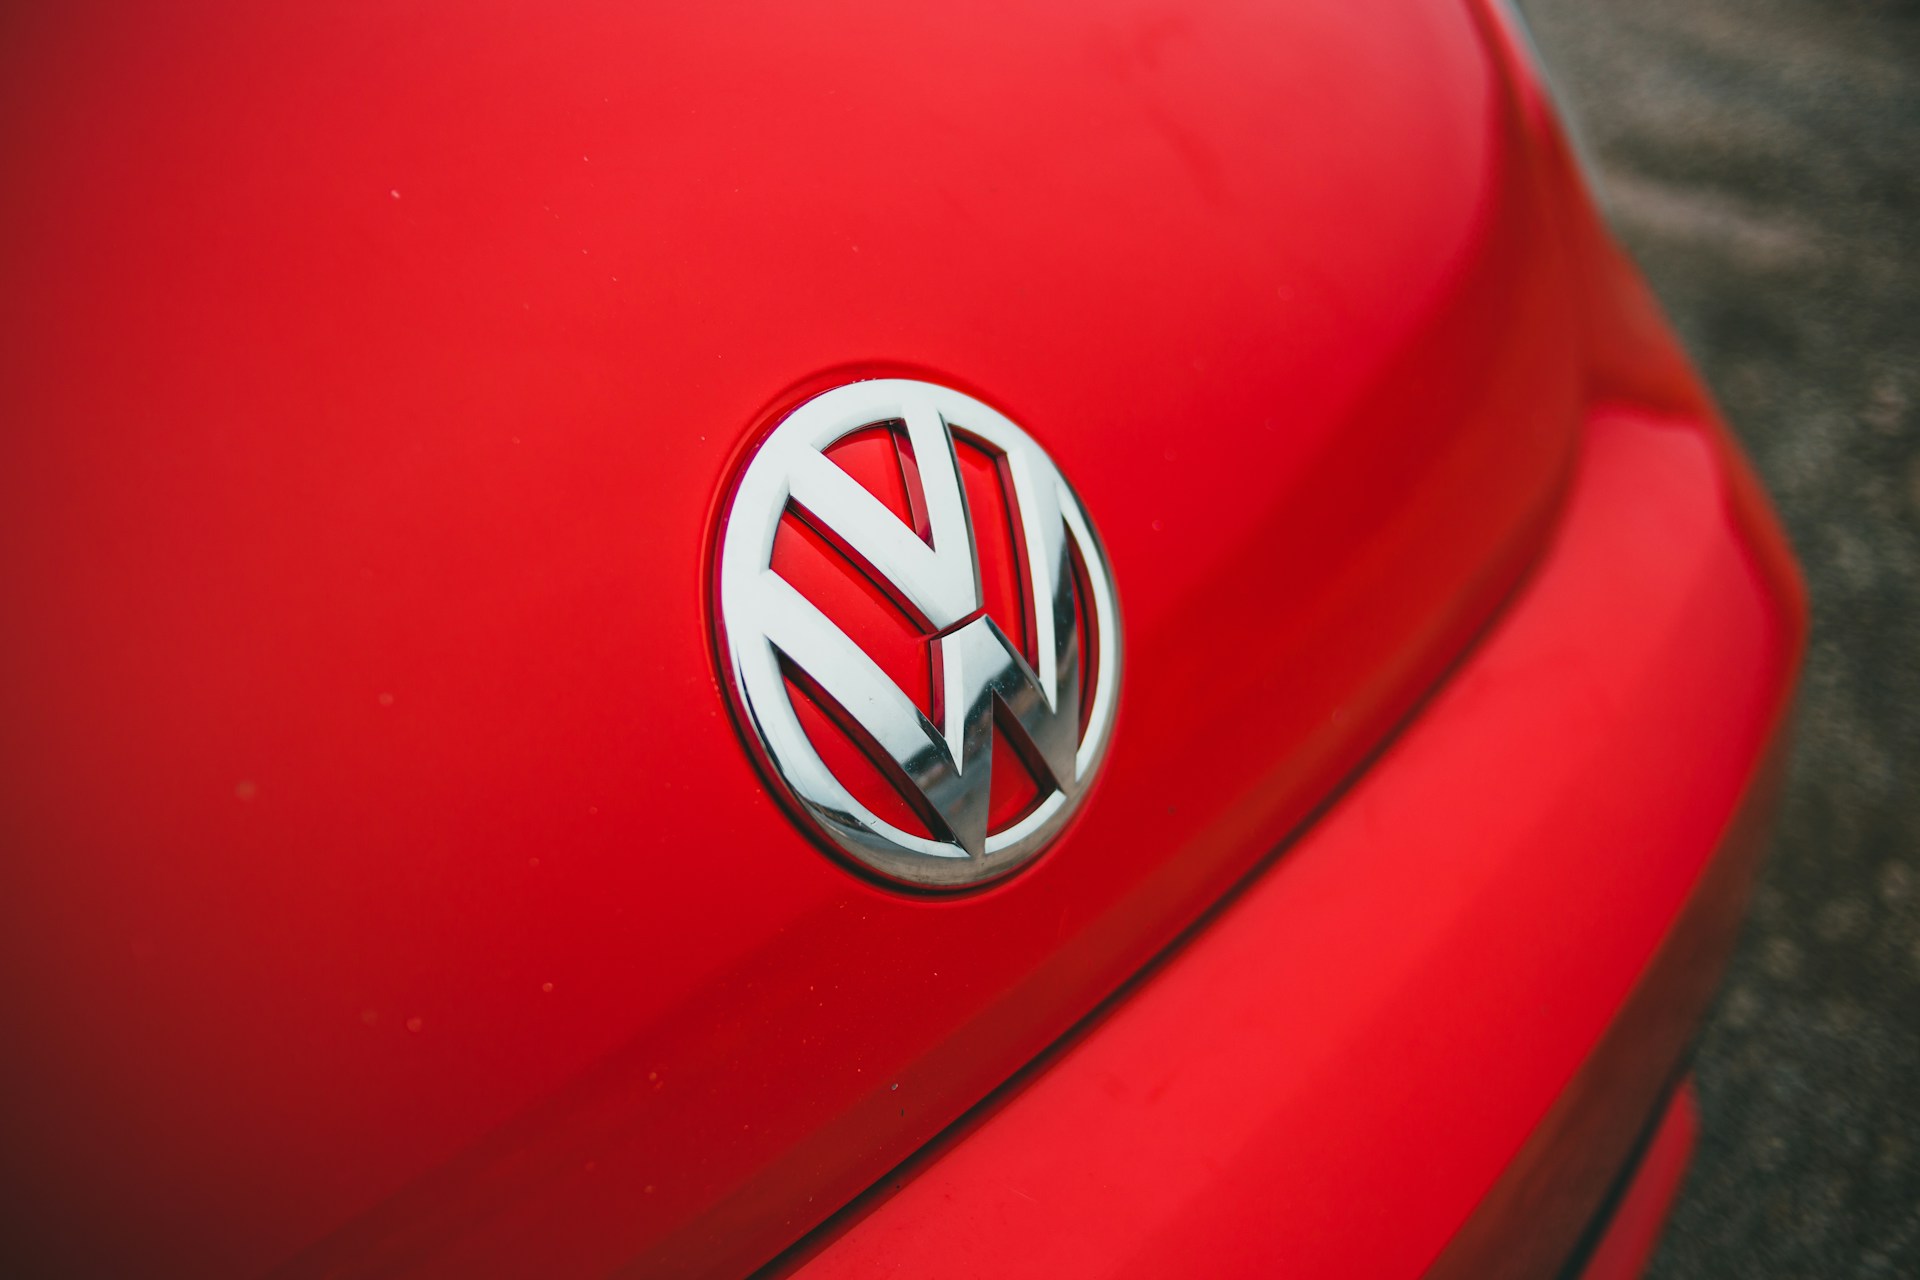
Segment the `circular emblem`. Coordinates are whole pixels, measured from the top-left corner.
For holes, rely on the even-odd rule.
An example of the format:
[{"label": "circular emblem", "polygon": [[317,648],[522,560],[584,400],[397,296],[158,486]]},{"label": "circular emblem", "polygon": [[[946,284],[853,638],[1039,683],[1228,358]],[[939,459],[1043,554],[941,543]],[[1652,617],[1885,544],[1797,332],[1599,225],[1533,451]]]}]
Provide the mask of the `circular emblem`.
[{"label": "circular emblem", "polygon": [[920,380],[884,379],[845,384],[805,402],[778,424],[743,468],[723,521],[717,591],[722,655],[745,734],[789,804],[839,852],[891,881],[956,889],[997,878],[1028,862],[1061,830],[1099,766],[1113,720],[1120,666],[1118,617],[1111,574],[1087,513],[1046,452],[1010,419],[970,396]]}]

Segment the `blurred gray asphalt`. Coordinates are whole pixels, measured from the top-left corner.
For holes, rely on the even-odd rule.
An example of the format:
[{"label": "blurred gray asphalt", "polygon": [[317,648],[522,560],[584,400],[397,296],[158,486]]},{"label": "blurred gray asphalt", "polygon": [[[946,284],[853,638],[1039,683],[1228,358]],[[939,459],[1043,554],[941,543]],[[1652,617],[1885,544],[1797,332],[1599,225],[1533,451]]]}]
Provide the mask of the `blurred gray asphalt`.
[{"label": "blurred gray asphalt", "polygon": [[1601,173],[1602,198],[1616,229],[1641,263],[1773,492],[1809,578],[1815,613],[1793,773],[1774,850],[1728,982],[1698,1049],[1706,1135],[1652,1271],[1655,1277],[1920,1277],[1920,4],[1863,0],[1521,0],[1544,54]]}]

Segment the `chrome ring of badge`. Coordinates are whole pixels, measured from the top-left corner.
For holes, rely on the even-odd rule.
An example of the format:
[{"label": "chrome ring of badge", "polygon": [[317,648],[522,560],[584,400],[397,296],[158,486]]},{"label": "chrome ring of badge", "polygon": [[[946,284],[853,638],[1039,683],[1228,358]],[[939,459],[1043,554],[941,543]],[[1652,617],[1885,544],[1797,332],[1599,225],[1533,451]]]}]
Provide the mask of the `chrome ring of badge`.
[{"label": "chrome ring of badge", "polygon": [[[746,734],[791,802],[839,851],[891,881],[922,887],[961,888],[996,879],[1032,860],[1067,821],[1100,765],[1114,717],[1120,671],[1118,611],[1109,566],[1083,505],[1044,450],[1014,422],[977,399],[929,382],[879,378],[842,385],[799,405],[767,437],[744,468],[724,518],[717,587],[723,655]],[[933,714],[923,711],[846,632],[772,567],[776,532],[790,506],[887,593],[921,631],[931,648]],[[983,450],[996,460],[1012,521],[1034,664],[985,612],[978,552],[956,453],[956,439]],[[790,669],[858,730],[868,754],[926,820],[927,835],[902,829],[863,805],[826,763],[802,724],[785,676]],[[925,537],[825,455],[837,441],[881,424],[903,435],[918,480],[913,506]],[[1039,800],[1003,829],[989,830],[992,738],[996,718],[1035,776]]]}]

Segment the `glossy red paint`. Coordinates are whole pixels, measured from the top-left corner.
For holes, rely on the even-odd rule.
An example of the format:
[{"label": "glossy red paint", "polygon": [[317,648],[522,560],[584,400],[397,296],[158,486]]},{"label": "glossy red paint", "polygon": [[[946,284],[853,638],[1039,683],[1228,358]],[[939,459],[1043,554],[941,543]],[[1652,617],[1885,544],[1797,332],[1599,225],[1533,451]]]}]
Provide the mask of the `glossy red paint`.
[{"label": "glossy red paint", "polygon": [[[1304,821],[1441,679],[1539,553],[1594,404],[1618,398],[1677,420],[1702,411],[1682,359],[1587,212],[1554,133],[1459,0],[1405,0],[1390,18],[1336,4],[756,8],[427,4],[406,7],[64,6],[3,17],[0,374],[10,456],[0,474],[0,722],[7,1237],[21,1267],[123,1273],[724,1274],[760,1265],[952,1123],[1134,974]],[[745,450],[787,407],[852,375],[925,375],[995,402],[1043,442],[1091,509],[1118,576],[1129,668],[1104,776],[1062,841],[1008,884],[940,902],[877,887],[820,853],[768,796],[731,726],[714,668],[706,594],[717,508]],[[1763,506],[1732,507],[1775,572],[1784,561]],[[1444,890],[1443,872],[1414,868],[1405,892]],[[1590,749],[1568,728],[1546,754]]]}]

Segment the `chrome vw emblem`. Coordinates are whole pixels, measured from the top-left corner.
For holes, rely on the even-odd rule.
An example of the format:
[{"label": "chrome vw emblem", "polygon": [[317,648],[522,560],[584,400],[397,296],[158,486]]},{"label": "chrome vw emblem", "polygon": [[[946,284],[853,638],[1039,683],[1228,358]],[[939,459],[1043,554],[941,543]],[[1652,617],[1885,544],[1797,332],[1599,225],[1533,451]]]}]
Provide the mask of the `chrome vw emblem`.
[{"label": "chrome vw emblem", "polygon": [[[1047,454],[1021,428],[979,400],[931,383],[887,378],[846,384],[804,403],[775,428],[744,468],[727,512],[719,559],[718,601],[724,657],[745,730],[792,804],[840,851],[891,880],[924,886],[963,887],[1001,876],[1033,858],[1066,821],[1099,765],[1112,722],[1119,675],[1118,621],[1109,569],[1086,512]],[[825,610],[774,568],[776,535],[792,512],[884,593],[926,644],[932,706],[919,704]],[[996,468],[1007,508],[1025,618],[997,621],[984,610],[980,554],[956,448],[981,451]],[[829,765],[800,717],[796,699],[812,699],[886,777],[924,827],[916,831],[878,816]],[[911,524],[827,455],[837,443],[876,426],[892,432],[910,471]],[[992,784],[995,723],[1036,785],[1033,802],[995,828]],[[1026,653],[1002,623],[1027,636]]]}]

